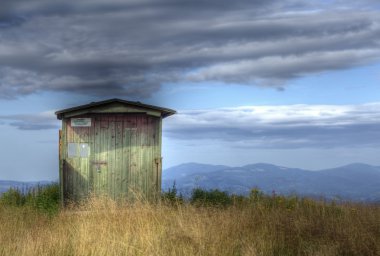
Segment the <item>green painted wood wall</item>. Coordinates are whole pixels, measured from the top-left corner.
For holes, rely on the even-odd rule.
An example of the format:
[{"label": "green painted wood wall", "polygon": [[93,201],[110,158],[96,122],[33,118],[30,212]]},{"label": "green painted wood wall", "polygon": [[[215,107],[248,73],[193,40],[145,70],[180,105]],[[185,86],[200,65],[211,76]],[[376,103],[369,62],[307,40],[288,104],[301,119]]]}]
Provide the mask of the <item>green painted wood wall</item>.
[{"label": "green painted wood wall", "polygon": [[[63,118],[62,123],[62,130],[60,138],[60,183],[62,196],[66,202],[70,200],[77,201],[92,195],[105,195],[117,200],[133,199],[139,196],[152,201],[160,194],[162,169],[161,158],[161,130],[162,118],[145,114],[88,114],[75,117],[86,118],[91,118],[91,127],[71,127],[70,118]],[[87,145],[90,149],[88,157],[81,156],[78,152],[76,157],[68,157],[68,151],[69,143],[76,143],[79,152],[81,147]]]}]

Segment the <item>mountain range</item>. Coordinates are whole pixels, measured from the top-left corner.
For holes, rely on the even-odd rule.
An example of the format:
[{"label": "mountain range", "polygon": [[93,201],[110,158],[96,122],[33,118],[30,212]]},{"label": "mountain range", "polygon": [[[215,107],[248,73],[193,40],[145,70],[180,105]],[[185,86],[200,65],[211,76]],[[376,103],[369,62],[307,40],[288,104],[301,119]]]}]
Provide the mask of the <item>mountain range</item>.
[{"label": "mountain range", "polygon": [[[269,194],[273,193],[287,195],[296,194],[302,196],[306,196],[318,198],[372,202],[380,202],[380,166],[375,166],[359,163],[352,164],[335,168],[316,171],[294,168],[290,168],[263,163],[252,164],[239,167],[233,167],[222,165],[214,165],[195,163],[186,163],[163,170],[162,181],[162,190],[166,191],[173,186],[174,182],[179,193],[185,196],[189,196],[194,188],[202,188],[207,190],[214,189],[218,189],[233,194],[248,195],[253,188],[257,188],[265,193]],[[29,188],[34,186],[52,183],[49,181],[29,182],[7,181],[0,181],[0,194],[6,191],[10,188],[18,188],[25,191]]]},{"label": "mountain range", "polygon": [[294,194],[305,196],[329,199],[344,200],[380,202],[380,166],[374,166],[358,163],[348,165],[336,168],[314,171],[295,168],[290,168],[263,163],[252,164],[239,167],[233,167],[221,165],[213,165],[194,163],[186,163],[163,170],[162,185],[163,190],[166,191],[173,186],[174,181],[175,182],[177,190],[185,196],[189,195],[193,189],[199,187],[207,190],[212,189],[217,189],[231,193],[246,195],[254,188],[258,188],[265,193],[270,194],[274,193],[287,195]]}]

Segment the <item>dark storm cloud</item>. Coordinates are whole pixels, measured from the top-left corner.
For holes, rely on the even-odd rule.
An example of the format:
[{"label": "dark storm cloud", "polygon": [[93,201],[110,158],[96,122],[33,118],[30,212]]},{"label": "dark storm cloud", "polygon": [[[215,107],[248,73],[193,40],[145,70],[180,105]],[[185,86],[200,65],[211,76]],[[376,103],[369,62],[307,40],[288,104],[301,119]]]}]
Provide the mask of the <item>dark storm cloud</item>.
[{"label": "dark storm cloud", "polygon": [[360,5],[353,1],[345,1],[344,7],[341,3],[322,4],[317,1],[298,1],[294,0],[280,1],[241,1],[161,0],[157,1],[149,0],[130,1],[112,0],[57,1],[43,0],[6,0],[1,3],[0,18],[0,98],[11,98],[43,91],[59,91],[99,96],[127,96],[145,97],[159,90],[163,83],[216,81],[255,85],[284,86],[288,80],[318,72],[348,68],[367,64],[380,59],[380,22],[378,9],[369,10],[370,3]]},{"label": "dark storm cloud", "polygon": [[193,141],[198,139],[202,143],[223,143],[231,147],[262,148],[323,148],[346,147],[380,147],[380,103],[352,106],[295,105],[283,106],[257,106],[223,109],[188,111],[181,112],[165,121],[164,135],[176,139]]},{"label": "dark storm cloud", "polygon": [[0,116],[0,124],[7,124],[11,126],[15,127],[21,130],[39,130],[58,129],[60,126],[60,122],[56,118],[54,111],[48,111],[44,112],[35,114],[24,114],[10,115],[6,115]]}]

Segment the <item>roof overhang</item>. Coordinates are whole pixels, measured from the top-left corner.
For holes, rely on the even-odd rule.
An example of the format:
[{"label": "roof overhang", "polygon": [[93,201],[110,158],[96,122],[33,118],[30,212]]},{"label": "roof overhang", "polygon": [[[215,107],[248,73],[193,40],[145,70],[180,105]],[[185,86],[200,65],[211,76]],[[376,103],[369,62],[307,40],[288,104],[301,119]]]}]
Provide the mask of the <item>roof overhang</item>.
[{"label": "roof overhang", "polygon": [[55,112],[59,120],[66,118],[87,114],[111,113],[144,113],[150,115],[164,118],[168,116],[172,115],[176,113],[176,111],[171,109],[145,104],[138,102],[128,101],[120,99],[110,99],[106,100],[97,102],[92,102],[88,104],[78,106],[61,110]]}]

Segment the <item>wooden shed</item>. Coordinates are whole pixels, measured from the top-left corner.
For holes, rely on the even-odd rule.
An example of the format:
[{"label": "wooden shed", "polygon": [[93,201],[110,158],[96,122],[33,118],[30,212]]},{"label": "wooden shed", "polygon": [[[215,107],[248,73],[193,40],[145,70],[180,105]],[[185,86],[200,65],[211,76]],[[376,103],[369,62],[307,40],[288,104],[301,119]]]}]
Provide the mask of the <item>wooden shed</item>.
[{"label": "wooden shed", "polygon": [[59,151],[59,168],[61,197],[65,203],[69,200],[77,201],[92,195],[103,195],[108,196],[116,200],[134,198],[136,194],[152,200],[158,196],[161,190],[161,179],[162,167],[161,144],[162,119],[175,113],[175,110],[119,99],[112,99],[61,110],[56,112],[57,118],[62,121],[62,130],[60,130]]}]

